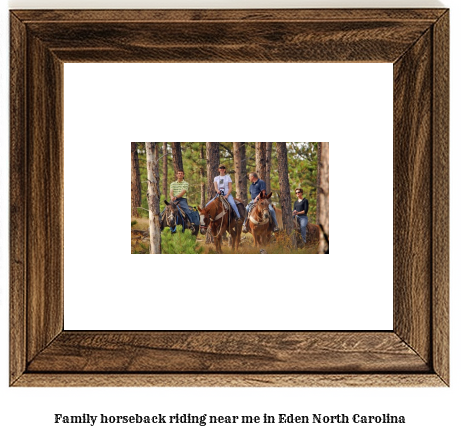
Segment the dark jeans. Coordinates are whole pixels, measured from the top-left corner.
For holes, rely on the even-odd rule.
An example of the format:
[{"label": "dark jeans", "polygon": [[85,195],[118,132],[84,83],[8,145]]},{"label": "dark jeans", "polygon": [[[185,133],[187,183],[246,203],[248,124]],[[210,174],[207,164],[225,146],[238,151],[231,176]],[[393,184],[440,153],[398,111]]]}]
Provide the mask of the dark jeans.
[{"label": "dark jeans", "polygon": [[193,222],[193,220],[190,214],[190,211],[189,206],[187,202],[187,199],[183,198],[179,198],[178,200],[177,198],[178,204],[178,205],[188,218],[190,222]]}]

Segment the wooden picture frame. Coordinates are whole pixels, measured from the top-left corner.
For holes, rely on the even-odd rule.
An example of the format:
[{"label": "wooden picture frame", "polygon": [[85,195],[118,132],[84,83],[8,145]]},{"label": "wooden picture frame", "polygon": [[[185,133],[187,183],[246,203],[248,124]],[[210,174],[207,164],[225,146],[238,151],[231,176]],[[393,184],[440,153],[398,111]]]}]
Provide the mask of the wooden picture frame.
[{"label": "wooden picture frame", "polygon": [[[448,9],[331,9],[307,10],[24,10],[11,12],[11,156],[10,227],[11,237],[10,386],[449,386],[449,280],[448,142],[449,82],[448,78],[449,14]],[[394,323],[393,331],[142,331],[67,331],[63,330],[64,266],[63,214],[63,62],[392,62],[394,71]]]}]

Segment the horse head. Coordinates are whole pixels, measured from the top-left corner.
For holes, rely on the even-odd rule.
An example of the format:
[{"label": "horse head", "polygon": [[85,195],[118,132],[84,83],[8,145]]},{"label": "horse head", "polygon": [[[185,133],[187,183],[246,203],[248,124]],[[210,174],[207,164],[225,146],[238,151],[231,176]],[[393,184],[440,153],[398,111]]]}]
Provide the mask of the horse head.
[{"label": "horse head", "polygon": [[268,199],[272,196],[272,191],[269,195],[265,195],[261,194],[260,198],[257,204],[258,209],[263,221],[267,219],[268,220],[270,215],[269,208],[269,203]]},{"label": "horse head", "polygon": [[198,208],[200,215],[200,233],[205,236],[208,227],[210,223],[210,216],[209,211],[206,207],[202,209],[199,206]]},{"label": "horse head", "polygon": [[176,225],[176,219],[178,212],[177,204],[173,202],[169,204],[165,199],[164,202],[166,206],[164,213],[165,218],[167,226],[171,227],[175,227]]}]

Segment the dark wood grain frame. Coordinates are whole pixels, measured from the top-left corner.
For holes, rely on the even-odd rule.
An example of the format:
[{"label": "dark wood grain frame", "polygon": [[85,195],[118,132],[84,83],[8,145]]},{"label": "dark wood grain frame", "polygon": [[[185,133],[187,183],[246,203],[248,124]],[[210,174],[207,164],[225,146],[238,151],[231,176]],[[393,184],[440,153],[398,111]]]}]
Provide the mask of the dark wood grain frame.
[{"label": "dark wood grain frame", "polygon": [[[449,12],[445,9],[390,10],[239,10],[11,11],[11,236],[10,385],[17,386],[449,386],[448,207]],[[119,331],[64,331],[63,326],[63,273],[64,251],[63,226],[63,62],[393,62],[394,76],[394,324],[393,331]]]}]

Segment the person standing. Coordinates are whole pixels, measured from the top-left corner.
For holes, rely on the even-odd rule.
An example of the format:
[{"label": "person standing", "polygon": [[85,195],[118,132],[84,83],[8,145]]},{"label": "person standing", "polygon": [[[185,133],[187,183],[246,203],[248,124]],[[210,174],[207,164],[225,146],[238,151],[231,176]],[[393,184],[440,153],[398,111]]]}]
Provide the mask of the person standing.
[{"label": "person standing", "polygon": [[[255,172],[249,173],[249,179],[251,183],[249,190],[252,199],[246,207],[247,212],[247,216],[245,219],[242,230],[246,234],[248,231],[246,224],[249,216],[253,208],[255,203],[259,200],[261,194],[266,195],[266,185],[264,181],[257,176],[259,175]],[[279,232],[275,211],[272,205],[273,204],[269,204],[269,211],[271,215],[274,225],[273,232]]]},{"label": "person standing", "polygon": [[306,244],[306,233],[308,222],[308,218],[307,213],[308,215],[309,204],[307,199],[303,197],[303,190],[300,188],[296,188],[295,192],[297,199],[294,203],[293,210],[293,215],[298,219],[300,226],[301,232],[301,236],[303,240],[304,244]]}]

